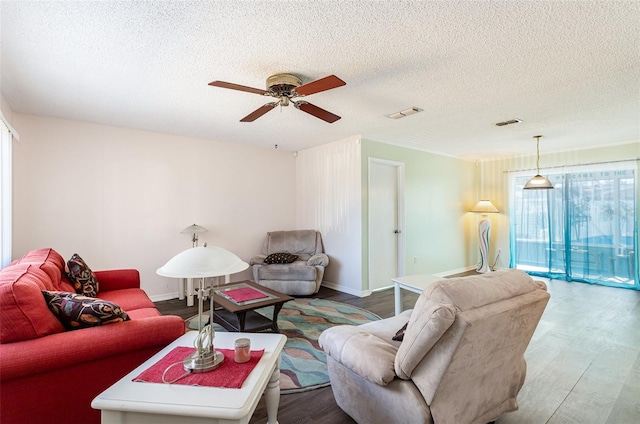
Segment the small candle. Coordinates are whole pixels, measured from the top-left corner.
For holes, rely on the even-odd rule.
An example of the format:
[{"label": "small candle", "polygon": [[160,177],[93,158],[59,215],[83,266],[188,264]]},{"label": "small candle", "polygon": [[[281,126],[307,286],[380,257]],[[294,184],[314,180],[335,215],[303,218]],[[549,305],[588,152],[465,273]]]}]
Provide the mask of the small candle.
[{"label": "small candle", "polygon": [[249,361],[251,356],[250,351],[250,339],[246,338],[240,338],[235,341],[235,351],[234,358],[235,362],[240,363],[244,363]]}]

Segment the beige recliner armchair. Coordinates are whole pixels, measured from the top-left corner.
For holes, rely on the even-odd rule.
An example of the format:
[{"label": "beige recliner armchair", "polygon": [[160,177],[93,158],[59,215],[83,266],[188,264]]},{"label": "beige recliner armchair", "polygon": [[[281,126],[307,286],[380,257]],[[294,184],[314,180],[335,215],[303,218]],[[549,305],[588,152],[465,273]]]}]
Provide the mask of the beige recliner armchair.
[{"label": "beige recliner armchair", "polygon": [[[338,326],[325,330],[318,341],[326,353],[332,389],[338,405],[357,422],[363,424],[390,423],[487,424],[505,413],[519,409],[516,398],[524,382],[526,371],[524,353],[549,299],[545,284],[531,279],[527,274],[517,270],[506,270],[477,276],[440,280],[423,291],[413,309],[394,317],[358,326]],[[406,323],[403,341],[391,340]]]},{"label": "beige recliner armchair", "polygon": [[325,268],[329,263],[329,259],[324,250],[320,232],[313,230],[292,230],[290,231],[276,231],[267,233],[263,246],[261,254],[253,257],[250,262],[255,282],[264,286],[289,295],[311,295],[317,293],[321,285]]}]

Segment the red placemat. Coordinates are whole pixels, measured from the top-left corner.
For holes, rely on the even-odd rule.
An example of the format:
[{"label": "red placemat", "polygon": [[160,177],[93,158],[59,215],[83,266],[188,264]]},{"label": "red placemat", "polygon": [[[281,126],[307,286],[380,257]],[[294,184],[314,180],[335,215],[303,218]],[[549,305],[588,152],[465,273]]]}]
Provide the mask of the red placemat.
[{"label": "red placemat", "polygon": [[221,292],[226,296],[230,298],[236,302],[243,302],[268,297],[267,295],[253,288],[249,287],[243,288],[231,289]]},{"label": "red placemat", "polygon": [[[190,373],[172,384],[204,386],[226,388],[241,388],[244,381],[254,368],[264,353],[264,349],[256,351],[251,350],[251,358],[248,362],[239,364],[234,361],[234,349],[215,349],[224,354],[225,358],[224,362],[217,368],[212,371],[201,373]],[[186,373],[181,362],[196,350],[190,347],[176,347],[156,363],[133,379],[133,381],[140,382],[144,382],[163,383],[162,378],[163,373],[168,367],[172,366],[165,376],[166,381],[176,380],[175,379]]]}]

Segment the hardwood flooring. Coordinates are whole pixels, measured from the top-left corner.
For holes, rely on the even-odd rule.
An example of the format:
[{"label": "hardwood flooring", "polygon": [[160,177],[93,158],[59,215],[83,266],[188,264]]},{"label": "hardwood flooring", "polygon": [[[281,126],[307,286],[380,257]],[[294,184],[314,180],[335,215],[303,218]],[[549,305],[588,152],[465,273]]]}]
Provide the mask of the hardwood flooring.
[{"label": "hardwood flooring", "polygon": [[[519,411],[503,415],[496,424],[640,424],[640,292],[636,291],[554,280],[545,280],[552,297],[526,353],[528,369],[526,381],[518,397]],[[316,423],[321,424],[350,424],[355,422],[337,406],[330,387],[312,391],[281,396],[278,417],[280,424]],[[393,290],[386,290],[361,298],[322,287],[317,297],[351,304],[371,311],[384,318],[394,314]],[[186,301],[173,300],[155,303],[163,314],[175,314],[187,318],[197,313],[197,307],[186,307]],[[262,399],[249,423],[266,423],[266,409]],[[411,308],[417,298],[416,294],[404,291],[403,304],[405,309]]]}]

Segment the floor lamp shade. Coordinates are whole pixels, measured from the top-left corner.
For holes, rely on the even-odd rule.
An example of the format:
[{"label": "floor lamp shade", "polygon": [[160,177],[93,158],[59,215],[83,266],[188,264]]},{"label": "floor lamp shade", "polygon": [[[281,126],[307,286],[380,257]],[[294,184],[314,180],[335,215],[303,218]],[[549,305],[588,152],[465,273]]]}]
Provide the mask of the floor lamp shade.
[{"label": "floor lamp shade", "polygon": [[201,226],[194,223],[194,224],[188,227],[187,227],[180,232],[182,234],[192,234],[192,247],[197,247],[198,245],[198,234],[209,231],[207,229]]},{"label": "floor lamp shade", "polygon": [[479,213],[484,217],[479,223],[478,231],[479,237],[479,247],[480,259],[476,271],[480,273],[487,273],[492,271],[489,265],[489,249],[491,225],[491,221],[485,215],[489,213],[497,213],[500,211],[488,200],[480,200],[470,212]]}]

